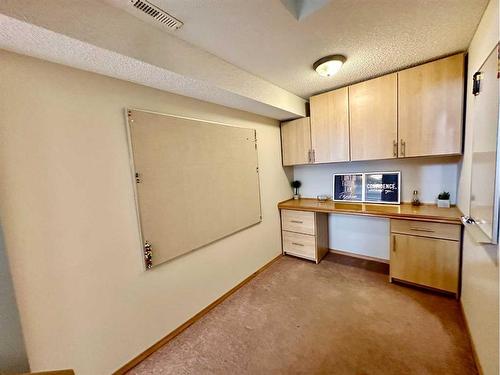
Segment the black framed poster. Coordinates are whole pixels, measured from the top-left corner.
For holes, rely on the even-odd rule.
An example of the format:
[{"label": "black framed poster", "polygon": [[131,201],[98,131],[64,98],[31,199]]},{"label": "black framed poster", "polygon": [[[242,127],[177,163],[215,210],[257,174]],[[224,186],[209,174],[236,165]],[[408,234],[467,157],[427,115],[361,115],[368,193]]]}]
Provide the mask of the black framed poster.
[{"label": "black framed poster", "polygon": [[400,172],[372,172],[364,174],[364,201],[375,203],[385,203],[400,204]]},{"label": "black framed poster", "polygon": [[333,178],[333,200],[341,201],[362,202],[363,200],[363,173],[356,173],[354,174],[335,174]]}]

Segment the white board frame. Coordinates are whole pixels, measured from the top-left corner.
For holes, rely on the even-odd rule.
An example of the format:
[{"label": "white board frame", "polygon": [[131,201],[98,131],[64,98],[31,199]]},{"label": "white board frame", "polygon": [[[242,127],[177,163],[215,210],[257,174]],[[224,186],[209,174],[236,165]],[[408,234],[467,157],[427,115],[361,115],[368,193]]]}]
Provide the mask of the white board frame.
[{"label": "white board frame", "polygon": [[[130,119],[129,115],[130,111],[137,111],[180,119],[191,120],[204,123],[213,124],[234,128],[250,129],[254,131],[255,139],[255,149],[257,160],[257,175],[259,202],[260,220],[257,222],[249,225],[202,245],[192,249],[185,253],[165,261],[168,262],[210,244],[221,240],[234,234],[258,224],[262,221],[263,217],[262,210],[262,198],[260,182],[260,172],[258,166],[258,152],[257,133],[255,129],[246,127],[219,122],[172,114],[158,112],[149,110],[134,108],[124,108],[125,123],[129,157],[129,165],[131,173],[131,180],[132,184],[137,222],[138,226],[140,257],[141,257],[144,270],[148,270],[144,256],[144,249],[145,239],[143,229],[143,221],[141,218],[139,197],[136,180],[136,170],[133,150]],[[166,262],[161,262],[152,266],[155,267]]]}]

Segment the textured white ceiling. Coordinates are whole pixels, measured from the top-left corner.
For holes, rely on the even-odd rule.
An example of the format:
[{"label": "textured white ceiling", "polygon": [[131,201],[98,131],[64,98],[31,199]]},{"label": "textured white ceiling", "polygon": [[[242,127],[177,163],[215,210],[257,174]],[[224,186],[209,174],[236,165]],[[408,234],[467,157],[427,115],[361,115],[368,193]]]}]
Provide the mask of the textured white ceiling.
[{"label": "textured white ceiling", "polygon": [[[379,75],[450,53],[466,50],[488,0],[319,0],[327,4],[298,21],[279,0],[150,0],[184,22],[184,26],[176,32],[168,32],[153,20],[132,16],[130,0],[0,0],[0,47],[21,53],[127,80],[282,120],[305,115],[304,99],[313,94]],[[311,68],[314,60],[333,53],[345,54],[349,59],[337,76],[330,78],[319,77]]]},{"label": "textured white ceiling", "polygon": [[305,115],[305,100],[273,84],[241,69],[217,57],[131,15],[97,0],[0,0],[0,47],[9,50],[146,85],[282,120]]},{"label": "textured white ceiling", "polygon": [[[0,14],[0,46],[4,49],[42,59],[128,81],[170,92],[214,103],[263,115],[267,117],[279,119],[286,119],[297,115],[250,98],[225,91],[211,84],[184,76],[130,57],[95,46],[13,18]],[[133,105],[133,103],[124,103],[124,105]]]},{"label": "textured white ceiling", "polygon": [[[287,10],[280,0],[149,0],[184,21],[184,26],[175,35],[241,68],[304,98],[313,94],[392,71],[454,52],[466,50],[488,1],[484,0],[332,0],[322,8],[299,21]],[[320,77],[311,68],[314,61],[324,56],[338,53],[346,55],[348,60],[339,74],[331,78]],[[130,0],[102,0],[119,7],[129,6]]]}]

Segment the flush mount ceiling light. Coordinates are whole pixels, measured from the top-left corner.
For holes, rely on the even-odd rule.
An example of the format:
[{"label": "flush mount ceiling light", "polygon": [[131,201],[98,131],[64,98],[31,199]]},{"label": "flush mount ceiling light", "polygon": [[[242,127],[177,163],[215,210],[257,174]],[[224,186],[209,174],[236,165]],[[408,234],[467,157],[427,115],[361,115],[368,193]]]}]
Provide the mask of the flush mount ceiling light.
[{"label": "flush mount ceiling light", "polygon": [[343,64],[346,60],[346,57],[342,55],[331,55],[322,58],[317,61],[313,64],[313,69],[320,75],[325,77],[329,77],[335,75],[341,68]]}]

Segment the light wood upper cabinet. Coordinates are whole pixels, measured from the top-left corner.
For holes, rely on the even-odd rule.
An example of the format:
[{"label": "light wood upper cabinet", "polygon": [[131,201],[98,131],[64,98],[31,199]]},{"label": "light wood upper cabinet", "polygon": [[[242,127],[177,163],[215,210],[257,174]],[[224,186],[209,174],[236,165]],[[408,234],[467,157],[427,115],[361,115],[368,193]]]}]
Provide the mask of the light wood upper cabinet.
[{"label": "light wood upper cabinet", "polygon": [[437,155],[460,154],[462,150],[462,132],[464,89],[464,54],[459,54],[405,70],[398,73],[399,115],[399,136],[400,140],[399,157],[407,157]]},{"label": "light wood upper cabinet", "polygon": [[283,165],[387,159],[408,157],[461,154],[462,150],[464,85],[464,54],[462,53],[432,62],[311,97],[310,102],[311,118],[290,121],[282,124]]},{"label": "light wood upper cabinet", "polygon": [[310,162],[311,138],[310,121],[309,117],[281,123],[282,154],[284,166],[288,166],[306,164]]},{"label": "light wood upper cabinet", "polygon": [[349,131],[348,108],[348,88],[344,87],[330,92],[314,96],[310,98],[311,117],[311,141],[314,159],[313,163],[321,163],[345,161],[349,161]]},{"label": "light wood upper cabinet", "polygon": [[349,91],[350,131],[351,160],[362,160],[385,159],[393,158],[397,157],[397,141],[398,137],[397,114],[397,74],[394,73],[350,86]]}]

